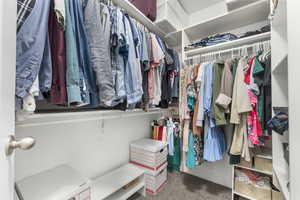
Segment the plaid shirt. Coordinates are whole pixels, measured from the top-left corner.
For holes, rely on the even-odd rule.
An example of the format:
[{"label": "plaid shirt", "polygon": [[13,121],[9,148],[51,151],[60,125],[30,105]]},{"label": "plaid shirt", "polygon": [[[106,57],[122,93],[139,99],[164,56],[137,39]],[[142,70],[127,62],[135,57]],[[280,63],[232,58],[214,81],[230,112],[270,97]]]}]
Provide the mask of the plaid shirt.
[{"label": "plaid shirt", "polygon": [[35,5],[36,0],[18,0],[17,3],[17,31],[19,31],[22,25],[23,25],[27,18],[29,16]]}]

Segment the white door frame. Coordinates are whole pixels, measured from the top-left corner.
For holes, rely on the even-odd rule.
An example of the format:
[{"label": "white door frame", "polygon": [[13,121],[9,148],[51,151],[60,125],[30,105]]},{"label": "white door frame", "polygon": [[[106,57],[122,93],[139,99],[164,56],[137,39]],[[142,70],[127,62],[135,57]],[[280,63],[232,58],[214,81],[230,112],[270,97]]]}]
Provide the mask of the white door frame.
[{"label": "white door frame", "polygon": [[14,190],[14,155],[7,157],[5,153],[5,145],[7,144],[9,135],[14,135],[15,129],[15,113],[14,109],[15,105],[15,83],[16,49],[16,32],[17,0],[0,0],[0,200],[13,200]]}]

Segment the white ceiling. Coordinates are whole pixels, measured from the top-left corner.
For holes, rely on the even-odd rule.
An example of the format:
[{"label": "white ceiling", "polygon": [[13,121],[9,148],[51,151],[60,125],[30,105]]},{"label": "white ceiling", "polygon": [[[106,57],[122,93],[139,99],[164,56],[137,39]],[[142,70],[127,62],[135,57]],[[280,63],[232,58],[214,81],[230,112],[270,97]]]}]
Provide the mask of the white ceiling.
[{"label": "white ceiling", "polygon": [[189,14],[196,12],[204,8],[206,8],[212,5],[222,1],[226,3],[228,8],[228,11],[233,10],[254,2],[259,1],[257,0],[178,0],[182,6],[186,11]]},{"label": "white ceiling", "polygon": [[229,11],[245,6],[248,4],[254,3],[255,2],[259,0],[226,0],[227,2],[228,11]]},{"label": "white ceiling", "polygon": [[224,1],[225,0],[178,0],[183,7],[186,11],[188,13],[193,13],[198,11],[204,8],[206,8],[213,4]]}]

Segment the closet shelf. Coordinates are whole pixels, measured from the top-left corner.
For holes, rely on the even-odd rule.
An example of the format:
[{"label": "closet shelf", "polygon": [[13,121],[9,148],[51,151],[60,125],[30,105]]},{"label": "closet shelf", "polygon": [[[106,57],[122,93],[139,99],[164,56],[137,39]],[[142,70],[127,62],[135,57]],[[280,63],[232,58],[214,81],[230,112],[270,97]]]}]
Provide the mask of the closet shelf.
[{"label": "closet shelf", "polygon": [[249,170],[264,174],[272,176],[274,174],[272,172],[268,171],[259,170],[255,168],[251,168],[239,165],[234,165],[235,167]]},{"label": "closet shelf", "polygon": [[277,178],[279,182],[280,188],[281,186],[281,190],[285,198],[286,199],[290,199],[289,196],[290,196],[289,187],[288,189],[287,185],[289,182],[289,176],[282,170],[279,169],[281,168],[274,166],[273,167],[274,171]]},{"label": "closet shelf", "polygon": [[243,194],[239,193],[235,191],[234,190],[234,194],[247,199],[250,200],[256,200],[256,199]]},{"label": "closet shelf", "polygon": [[[145,182],[142,182],[126,190],[124,189],[120,189],[119,191],[112,195],[107,198],[104,199],[106,200],[122,200],[127,199],[140,190],[142,190],[145,186]],[[99,199],[94,199],[97,200]]]},{"label": "closet shelf", "polygon": [[147,112],[141,109],[137,109],[124,111],[116,110],[102,110],[84,111],[74,112],[54,113],[50,113],[34,114],[30,116],[25,120],[16,122],[16,127],[20,127],[41,126],[46,125],[61,124],[79,122],[91,121],[96,120],[111,119],[131,117],[150,115],[159,114],[168,114],[169,110],[167,109],[155,108],[151,109]]},{"label": "closet shelf", "polygon": [[[144,175],[145,171],[131,164],[127,164],[127,165],[121,167],[104,175],[104,176],[98,178],[93,181],[92,188],[92,199],[97,200],[104,199],[108,200],[109,199],[126,199],[128,198],[136,192],[143,188],[145,186]],[[129,188],[126,190],[122,189],[122,187],[129,183],[138,178],[140,179],[138,184]]]},{"label": "closet shelf", "polygon": [[286,54],[282,56],[282,57],[278,62],[274,64],[274,66],[272,70],[272,72],[278,75],[285,75],[285,77],[287,73],[287,69],[288,61],[287,63],[288,56],[287,52]]},{"label": "closet shelf", "polygon": [[166,38],[166,42],[172,46],[177,47],[177,46],[181,46],[182,42],[182,31],[176,31],[172,32],[166,35],[165,40]]},{"label": "closet shelf", "polygon": [[121,8],[123,8],[130,16],[134,18],[141,23],[146,27],[152,32],[159,36],[163,39],[165,38],[166,33],[163,31],[154,23],[149,19],[139,10],[131,3],[127,0],[113,0],[113,3]]},{"label": "closet shelf", "polygon": [[256,2],[243,7],[229,12],[205,21],[195,25],[190,26],[184,29],[184,30],[189,37],[191,41],[197,40],[201,38],[206,37],[210,35],[224,32],[244,26],[248,25],[267,20],[268,18],[270,7],[268,0],[260,0]]},{"label": "closet shelf", "polygon": [[211,46],[198,48],[196,49],[186,51],[186,56],[188,57],[200,54],[208,53],[208,52],[224,50],[226,49],[238,47],[240,46],[249,44],[262,41],[269,40],[271,36],[270,32],[265,32],[267,33],[264,33],[256,35],[243,38],[231,41],[226,42]]}]

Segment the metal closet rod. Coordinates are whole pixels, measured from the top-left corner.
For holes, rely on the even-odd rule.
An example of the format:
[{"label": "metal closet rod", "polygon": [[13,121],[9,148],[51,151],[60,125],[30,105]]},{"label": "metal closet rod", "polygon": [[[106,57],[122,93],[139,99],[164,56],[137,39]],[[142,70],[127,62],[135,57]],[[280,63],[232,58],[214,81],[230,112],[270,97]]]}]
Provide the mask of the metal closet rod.
[{"label": "metal closet rod", "polygon": [[[267,50],[271,49],[271,45],[270,40],[266,40],[268,41],[257,42],[249,45],[244,45],[242,46],[229,49],[217,51],[213,51],[208,53],[202,54],[201,53],[195,56],[192,56],[186,59],[185,61],[188,63],[197,59],[200,61],[203,60],[210,60],[217,59],[222,57],[222,54],[226,53],[231,52],[231,57],[240,56],[244,56],[251,55],[248,53],[248,49],[251,48],[253,49],[252,55],[254,53],[256,53],[262,50]],[[237,54],[234,53],[237,52]],[[227,57],[228,59],[228,54]],[[205,59],[200,59],[203,58]]]}]

